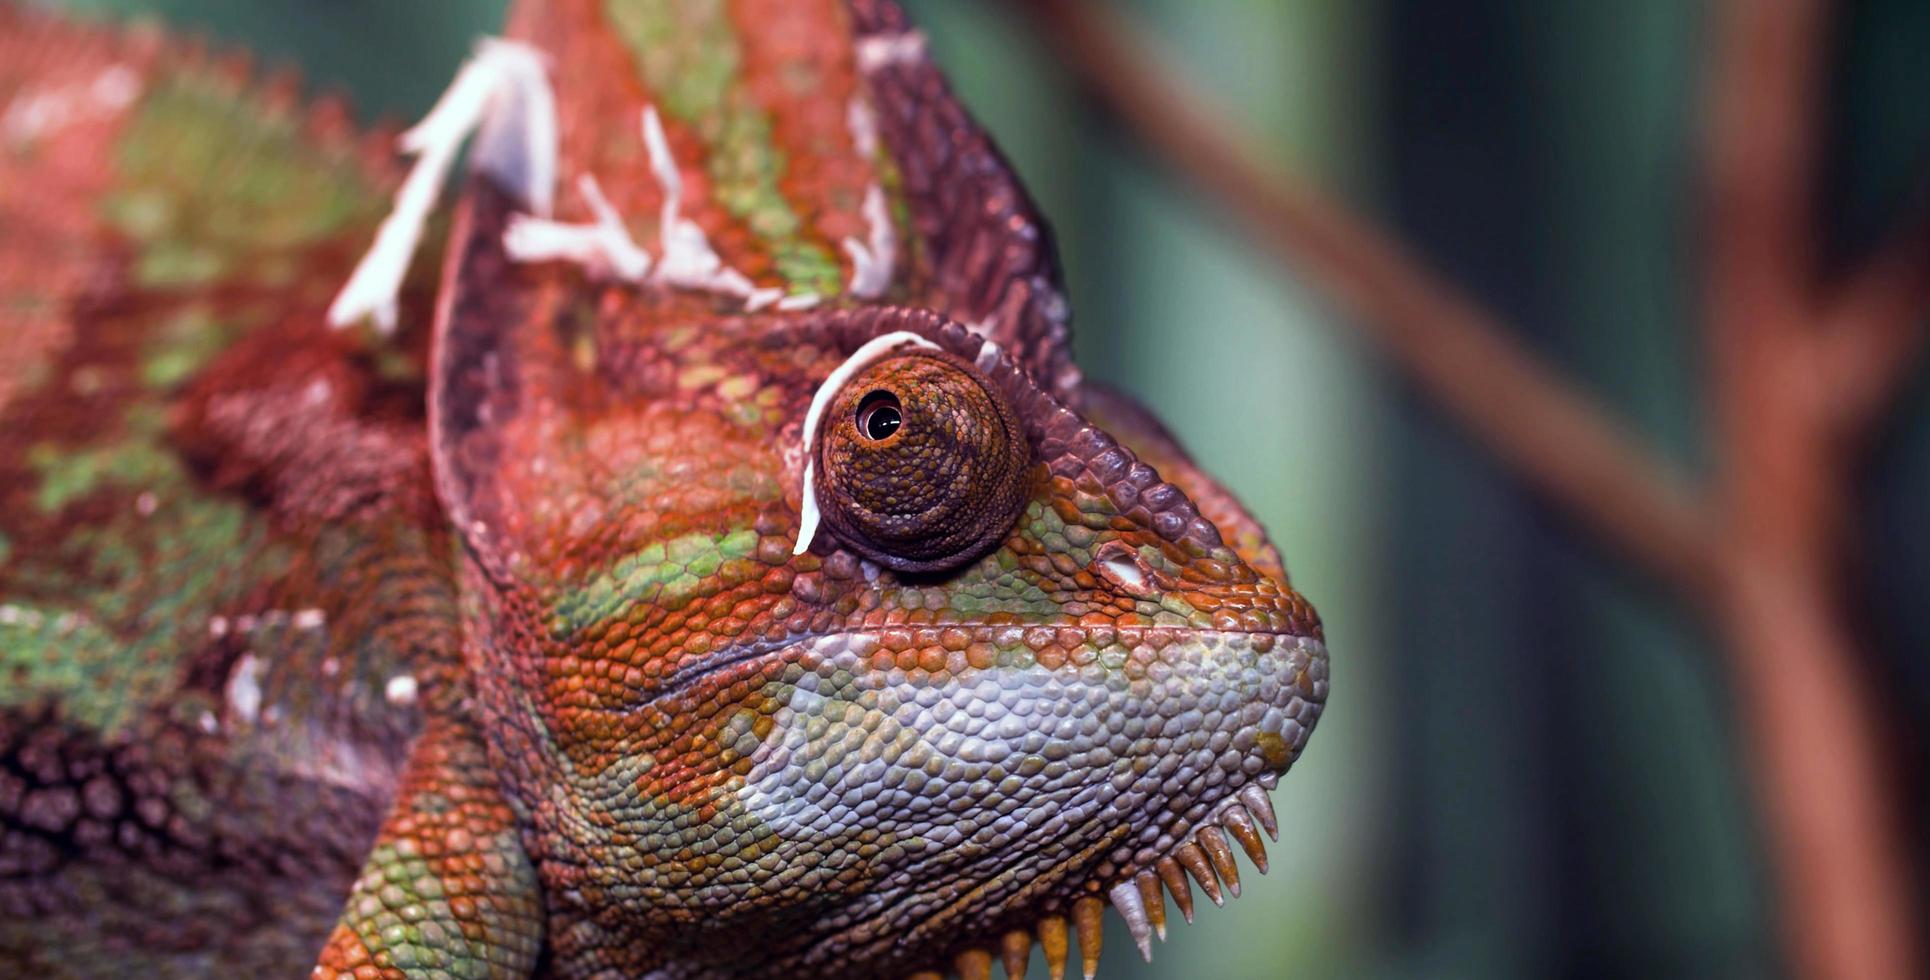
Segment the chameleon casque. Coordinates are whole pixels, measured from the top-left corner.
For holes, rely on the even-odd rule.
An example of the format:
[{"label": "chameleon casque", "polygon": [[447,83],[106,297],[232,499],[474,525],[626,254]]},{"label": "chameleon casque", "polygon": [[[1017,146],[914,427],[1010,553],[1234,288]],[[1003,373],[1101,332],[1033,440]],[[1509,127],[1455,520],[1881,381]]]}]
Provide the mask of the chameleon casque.
[{"label": "chameleon casque", "polygon": [[[358,133],[341,107],[149,28],[90,24],[0,2],[0,975],[18,976],[892,976],[1022,970],[1036,940],[1057,975],[1074,937],[1090,976],[1106,904],[1119,911],[1143,951],[1166,923],[1166,893],[1190,920],[1193,890],[1237,893],[1236,844],[1263,866],[1269,790],[1302,749],[1328,690],[1322,630],[1257,523],[1134,402],[1083,380],[1069,357],[1066,307],[1048,231],[1008,167],[953,96],[890,0],[528,0],[415,131]],[[436,203],[457,145],[473,129],[451,207]]]}]

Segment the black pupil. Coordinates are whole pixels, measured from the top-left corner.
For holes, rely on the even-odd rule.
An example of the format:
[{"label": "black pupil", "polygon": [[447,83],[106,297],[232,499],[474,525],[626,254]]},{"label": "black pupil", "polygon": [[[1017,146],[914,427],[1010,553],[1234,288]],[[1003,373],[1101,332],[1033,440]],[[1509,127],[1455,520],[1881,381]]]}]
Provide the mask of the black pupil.
[{"label": "black pupil", "polygon": [[878,391],[868,394],[861,402],[858,412],[858,423],[860,431],[868,438],[874,441],[882,441],[898,430],[902,424],[902,415],[898,399],[889,392]]}]

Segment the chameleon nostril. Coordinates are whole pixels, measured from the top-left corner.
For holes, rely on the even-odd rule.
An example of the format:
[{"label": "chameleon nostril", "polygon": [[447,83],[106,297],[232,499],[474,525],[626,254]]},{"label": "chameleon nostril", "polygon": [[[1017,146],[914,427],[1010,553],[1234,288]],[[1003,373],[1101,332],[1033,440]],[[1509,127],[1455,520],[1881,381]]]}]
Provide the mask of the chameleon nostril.
[{"label": "chameleon nostril", "polygon": [[1148,570],[1138,556],[1123,550],[1116,550],[1101,556],[1094,564],[1097,571],[1106,579],[1128,592],[1136,595],[1145,594],[1153,589]]}]

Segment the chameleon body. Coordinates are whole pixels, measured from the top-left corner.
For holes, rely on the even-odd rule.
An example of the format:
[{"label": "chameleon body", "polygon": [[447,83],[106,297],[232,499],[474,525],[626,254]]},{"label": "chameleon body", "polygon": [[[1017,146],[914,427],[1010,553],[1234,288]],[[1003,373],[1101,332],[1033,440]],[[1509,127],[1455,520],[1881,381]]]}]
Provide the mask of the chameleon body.
[{"label": "chameleon body", "polygon": [[1191,880],[1214,900],[1238,888],[1232,845],[1263,861],[1259,830],[1274,830],[1265,792],[1301,751],[1327,693],[1321,628],[1257,523],[1138,406],[1082,379],[1068,356],[1067,315],[1048,232],[1010,170],[947,89],[901,11],[884,0],[560,0],[519,5],[505,33],[538,57],[542,87],[482,99],[474,170],[400,283],[393,336],[329,312],[407,181],[387,133],[357,134],[340,111],[152,32],[76,24],[0,4],[0,751],[0,972],[25,975],[610,976],[886,976],[1020,967],[1035,940],[1061,965],[1074,932],[1090,974],[1104,905],[1116,908],[1141,944],[1165,928],[1165,892],[1191,917]]}]

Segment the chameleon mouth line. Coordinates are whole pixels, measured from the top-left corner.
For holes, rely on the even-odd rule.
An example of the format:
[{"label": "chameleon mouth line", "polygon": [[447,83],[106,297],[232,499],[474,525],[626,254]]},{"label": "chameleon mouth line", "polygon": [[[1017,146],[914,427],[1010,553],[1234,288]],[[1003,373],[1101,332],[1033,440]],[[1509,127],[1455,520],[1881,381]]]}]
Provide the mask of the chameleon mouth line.
[{"label": "chameleon mouth line", "polygon": [[[673,670],[660,687],[638,702],[624,707],[623,711],[634,711],[679,694],[714,674],[736,666],[819,641],[843,637],[861,637],[877,642],[882,629],[867,628],[801,634],[778,640],[764,640],[724,650]],[[1167,626],[1110,627],[1115,639],[1107,645],[1139,645],[1152,642],[1156,635],[1165,634],[1168,638],[1157,644],[1160,648],[1204,638],[1227,638],[1253,641],[1258,652],[1266,652],[1273,643],[1285,640],[1310,639],[1320,642],[1319,638],[1286,630],[1243,630],[1201,629]],[[940,627],[972,631],[975,639],[985,639],[999,631],[1045,628],[1056,631],[1062,627],[1025,626],[1010,624],[947,623]]]},{"label": "chameleon mouth line", "polygon": [[[1069,917],[1051,914],[1040,919],[1033,930],[1015,929],[1001,936],[996,961],[1002,964],[1008,978],[1024,977],[1034,941],[1042,947],[1051,980],[1064,980],[1073,937],[1077,939],[1083,976],[1088,980],[1095,978],[1102,946],[1104,908],[1108,902],[1123,919],[1143,960],[1151,963],[1153,938],[1167,938],[1166,893],[1187,923],[1195,916],[1192,888],[1195,884],[1216,907],[1240,895],[1241,881],[1232,846],[1237,843],[1261,874],[1268,872],[1267,840],[1278,841],[1277,819],[1267,793],[1277,782],[1277,775],[1267,771],[1232,796],[1164,856],[1107,889],[1104,898],[1091,892],[1073,902]],[[957,954],[950,966],[960,980],[990,980],[994,954],[985,948],[971,948]],[[910,980],[941,980],[943,974],[936,970],[914,973]]]}]

